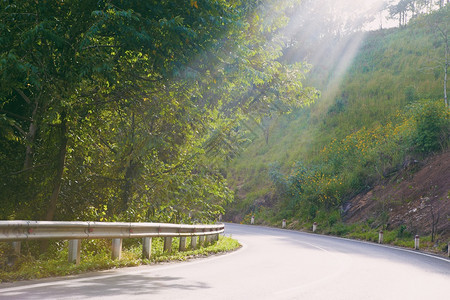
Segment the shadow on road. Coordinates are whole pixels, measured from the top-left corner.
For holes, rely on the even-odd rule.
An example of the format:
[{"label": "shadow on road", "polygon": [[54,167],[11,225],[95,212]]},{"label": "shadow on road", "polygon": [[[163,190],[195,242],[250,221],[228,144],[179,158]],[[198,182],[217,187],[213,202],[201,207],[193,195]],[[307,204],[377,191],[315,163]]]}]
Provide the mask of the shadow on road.
[{"label": "shadow on road", "polygon": [[[185,284],[179,282],[184,280],[180,277],[174,277],[164,276],[160,277],[143,274],[129,275],[131,274],[124,274],[122,275],[109,275],[84,278],[66,281],[64,280],[52,283],[44,283],[39,286],[33,285],[33,289],[14,290],[6,289],[7,291],[0,290],[0,299],[47,299],[50,291],[53,299],[63,299],[70,295],[70,298],[93,298],[102,297],[106,298],[115,296],[116,297],[123,295],[124,300],[128,296],[148,295],[150,298],[154,295],[158,295],[166,290],[189,290],[206,289],[210,288],[207,284],[200,282]],[[64,284],[64,289],[61,288],[60,284]]]}]

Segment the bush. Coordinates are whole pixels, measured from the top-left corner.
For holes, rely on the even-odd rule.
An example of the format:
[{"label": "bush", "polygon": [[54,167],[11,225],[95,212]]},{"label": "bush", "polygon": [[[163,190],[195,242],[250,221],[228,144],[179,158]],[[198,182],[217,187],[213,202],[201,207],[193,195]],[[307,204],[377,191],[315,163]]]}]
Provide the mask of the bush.
[{"label": "bush", "polygon": [[448,142],[448,137],[450,128],[449,123],[449,112],[441,101],[437,102],[438,101],[422,100],[411,107],[416,123],[416,130],[412,139],[413,145],[417,152],[425,154],[439,150],[445,147]]}]

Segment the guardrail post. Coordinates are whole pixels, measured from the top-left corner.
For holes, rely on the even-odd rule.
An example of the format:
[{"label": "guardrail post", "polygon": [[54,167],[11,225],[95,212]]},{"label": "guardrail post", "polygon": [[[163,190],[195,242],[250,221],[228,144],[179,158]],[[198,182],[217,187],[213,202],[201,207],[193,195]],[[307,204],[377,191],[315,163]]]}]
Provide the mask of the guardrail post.
[{"label": "guardrail post", "polygon": [[69,240],[68,259],[68,261],[71,263],[75,263],[77,266],[80,262],[80,256],[81,240],[77,239],[73,240]]},{"label": "guardrail post", "polygon": [[315,221],[313,224],[313,231],[314,233],[317,229],[317,224]]},{"label": "guardrail post", "polygon": [[191,249],[193,249],[193,250],[197,248],[197,236],[193,236],[195,235],[191,236]]},{"label": "guardrail post", "polygon": [[381,244],[383,243],[383,232],[381,229],[379,232],[379,239],[378,243]]},{"label": "guardrail post", "polygon": [[198,243],[201,248],[204,244],[205,242],[205,236],[203,235],[201,236],[199,236],[199,240]]},{"label": "guardrail post", "polygon": [[286,228],[286,221],[287,220],[283,219],[282,224],[282,228]]},{"label": "guardrail post", "polygon": [[419,235],[417,235],[415,236],[414,245],[414,249],[418,250],[419,248]]},{"label": "guardrail post", "polygon": [[251,219],[251,223],[253,226],[254,222],[254,216],[252,216]]},{"label": "guardrail post", "polygon": [[142,241],[143,245],[143,250],[142,255],[144,259],[150,259],[151,255],[152,237],[144,237]]},{"label": "guardrail post", "polygon": [[11,241],[12,251],[12,256],[11,254],[8,258],[8,264],[10,264],[14,265],[16,262],[16,261],[20,255],[21,249],[21,242],[19,241],[13,241],[12,243]]},{"label": "guardrail post", "polygon": [[122,239],[120,238],[115,238],[113,239],[112,240],[112,259],[121,259],[122,241]]},{"label": "guardrail post", "polygon": [[172,237],[164,237],[164,252],[171,252],[172,250]]},{"label": "guardrail post", "polygon": [[186,237],[180,237],[179,250],[180,251],[185,251],[186,249]]},{"label": "guardrail post", "polygon": [[215,234],[217,235],[214,235],[214,238],[217,243],[219,240],[219,234]]},{"label": "guardrail post", "polygon": [[21,242],[19,241],[13,241],[12,243],[12,247],[15,255],[20,255],[21,249]]}]

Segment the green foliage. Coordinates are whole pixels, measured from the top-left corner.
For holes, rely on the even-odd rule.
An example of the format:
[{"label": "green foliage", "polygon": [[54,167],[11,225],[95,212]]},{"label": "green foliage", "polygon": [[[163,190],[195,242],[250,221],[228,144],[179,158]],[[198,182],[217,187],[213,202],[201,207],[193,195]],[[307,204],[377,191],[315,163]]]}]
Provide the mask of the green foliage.
[{"label": "green foliage", "polygon": [[[163,253],[163,239],[152,238],[152,254],[150,260],[141,258],[142,252],[142,246],[134,239],[124,240],[122,255],[120,260],[111,260],[110,246],[106,240],[85,240],[82,242],[81,259],[80,264],[76,265],[67,261],[68,255],[67,241],[59,243],[57,251],[52,251],[51,257],[47,257],[35,258],[29,254],[21,255],[16,261],[14,265],[8,266],[3,263],[6,257],[6,253],[9,253],[5,243],[0,244],[0,282],[34,279],[57,276],[61,276],[84,273],[96,270],[101,270],[129,266],[136,266],[146,264],[152,264],[167,261],[182,261],[193,258],[231,251],[240,247],[240,244],[235,240],[229,237],[220,236],[219,241],[208,246],[199,248],[195,250],[189,249],[183,252],[174,251],[171,253]],[[176,243],[177,239],[174,240],[173,249],[177,249]]]},{"label": "green foliage", "polygon": [[412,139],[413,147],[419,152],[425,154],[438,151],[446,148],[448,144],[450,128],[449,111],[444,106],[432,101],[426,101],[418,105],[414,105],[411,107],[411,111],[415,119],[416,125],[416,130]]},{"label": "green foliage", "polygon": [[[374,184],[401,166],[406,154],[412,153],[417,149],[422,150],[423,140],[431,144],[436,148],[425,148],[429,151],[444,148],[444,144],[448,137],[449,122],[448,113],[442,102],[430,101],[422,101],[413,104],[403,113],[397,113],[391,121],[382,126],[377,126],[371,129],[363,128],[347,136],[341,140],[334,139],[319,152],[309,166],[302,164],[294,166],[288,180],[284,184],[288,186],[290,199],[296,199],[296,204],[308,203],[318,207],[335,208],[347,197]],[[278,174],[276,186],[280,186],[279,182],[282,177]],[[411,145],[407,141],[414,141]],[[310,213],[311,218],[316,215]]]},{"label": "green foliage", "polygon": [[[420,159],[429,154],[447,149],[449,141],[449,113],[443,102],[442,84],[444,76],[441,66],[444,61],[445,45],[435,26],[446,26],[444,20],[448,19],[449,9],[442,9],[429,15],[419,17],[405,28],[368,32],[363,40],[360,34],[342,38],[339,43],[320,51],[327,54],[312,69],[307,81],[315,84],[323,90],[321,99],[302,111],[280,119],[272,131],[272,142],[265,146],[262,137],[256,138],[245,153],[233,161],[228,168],[230,181],[240,197],[232,205],[252,206],[254,199],[245,196],[265,188],[274,193],[273,198],[277,199],[276,204],[271,204],[280,218],[300,217],[310,220],[318,217],[320,211],[335,211],[346,201],[361,191],[369,189],[402,168],[405,159],[412,156]],[[342,50],[353,46],[357,43],[362,43],[345,75],[338,77],[334,72],[342,61]],[[270,169],[267,175],[257,172],[262,163]],[[340,58],[333,62],[335,56]]]},{"label": "green foliage", "polygon": [[299,63],[290,65],[279,62],[283,42],[279,31],[287,23],[286,10],[293,5],[290,1],[243,2],[237,1],[211,1],[174,3],[170,1],[114,1],[36,2],[23,0],[18,2],[4,1],[0,4],[1,35],[0,52],[0,170],[1,202],[0,219],[28,219],[114,221],[202,222],[214,220],[233,198],[219,164],[236,156],[248,142],[239,129],[247,124],[288,112],[316,98],[315,90],[302,85],[307,66]]}]

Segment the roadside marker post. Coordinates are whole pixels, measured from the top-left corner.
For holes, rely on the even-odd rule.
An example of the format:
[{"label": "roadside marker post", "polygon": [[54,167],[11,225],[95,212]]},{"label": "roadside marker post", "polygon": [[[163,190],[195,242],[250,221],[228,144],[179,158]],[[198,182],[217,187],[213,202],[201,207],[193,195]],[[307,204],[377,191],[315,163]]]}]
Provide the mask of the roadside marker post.
[{"label": "roadside marker post", "polygon": [[286,228],[286,221],[287,220],[283,219],[282,224],[282,228]]},{"label": "roadside marker post", "polygon": [[419,235],[416,235],[415,237],[414,244],[414,248],[415,250],[419,250]]},{"label": "roadside marker post", "polygon": [[315,221],[313,224],[313,231],[314,233],[317,229],[317,224]]},{"label": "roadside marker post", "polygon": [[379,239],[378,243],[381,244],[383,243],[383,232],[381,229],[379,232]]},{"label": "roadside marker post", "polygon": [[251,219],[251,223],[253,226],[254,222],[254,216],[252,216]]}]

